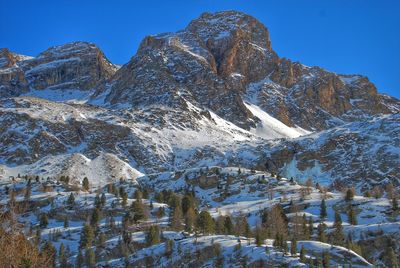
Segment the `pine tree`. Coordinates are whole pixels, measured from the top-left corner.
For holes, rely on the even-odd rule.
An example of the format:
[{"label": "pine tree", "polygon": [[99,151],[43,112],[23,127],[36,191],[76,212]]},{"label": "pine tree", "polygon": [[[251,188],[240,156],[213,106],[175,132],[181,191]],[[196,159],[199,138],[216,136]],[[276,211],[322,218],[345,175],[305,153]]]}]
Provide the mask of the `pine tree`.
[{"label": "pine tree", "polygon": [[306,251],[303,245],[301,246],[300,255],[300,260],[302,263],[306,263],[306,255],[305,257]]},{"label": "pine tree", "polygon": [[46,213],[42,213],[40,217],[40,222],[39,224],[41,228],[46,228],[48,224],[48,217]]},{"label": "pine tree", "polygon": [[170,218],[170,225],[173,230],[178,231],[182,230],[182,211],[180,206],[176,206],[171,213]]},{"label": "pine tree", "polygon": [[314,229],[313,225],[313,221],[312,217],[309,217],[308,224],[309,232],[309,236],[312,237]]},{"label": "pine tree", "polygon": [[[124,189],[125,188],[121,187],[119,193],[119,194],[122,199],[122,204],[121,202],[122,207],[126,207],[127,206],[128,194]],[[141,198],[139,201],[137,198],[136,202],[137,201],[141,203]]]},{"label": "pine tree", "polygon": [[306,216],[307,215],[303,214],[302,219],[302,228],[301,232],[302,230],[302,235],[303,239],[308,240],[310,239],[310,235],[309,228],[307,225],[307,221]]},{"label": "pine tree", "polygon": [[79,250],[78,253],[76,260],[75,267],[77,268],[81,268],[84,263],[84,261],[83,256],[81,250]]},{"label": "pine tree", "polygon": [[92,249],[91,248],[87,248],[89,249],[86,249],[85,254],[85,262],[87,266],[87,267],[91,268],[95,267],[96,262],[95,257],[95,255]]},{"label": "pine tree", "polygon": [[41,251],[43,255],[45,255],[52,265],[54,267],[55,267],[56,261],[57,251],[53,244],[49,241],[46,241],[44,245],[43,246]]},{"label": "pine tree", "polygon": [[325,200],[326,199],[322,199],[320,207],[320,218],[323,219],[327,217],[327,210]]},{"label": "pine tree", "polygon": [[133,219],[136,223],[137,222],[140,220],[146,219],[147,217],[146,213],[146,209],[144,205],[141,200],[142,199],[136,199],[131,205],[131,211],[133,214]]},{"label": "pine tree", "polygon": [[351,225],[357,225],[357,216],[355,211],[353,207],[354,206],[349,205],[348,210],[348,220]]},{"label": "pine tree", "polygon": [[154,245],[159,243],[160,241],[160,233],[159,226],[157,225],[153,225],[151,226],[150,226],[146,234],[146,242],[148,246]]},{"label": "pine tree", "polygon": [[398,261],[397,256],[394,251],[392,247],[389,249],[388,258],[388,266],[392,268],[399,268],[399,264]]},{"label": "pine tree", "polygon": [[330,266],[330,256],[329,251],[324,251],[322,254],[322,264],[323,268],[329,268]]},{"label": "pine tree", "polygon": [[69,221],[67,215],[64,219],[64,228],[68,228],[69,226]]},{"label": "pine tree", "polygon": [[326,243],[327,241],[325,232],[326,226],[324,223],[320,223],[318,226],[318,240],[321,242]]},{"label": "pine tree", "polygon": [[348,188],[346,192],[345,199],[346,202],[351,202],[354,198],[354,189],[350,188]]},{"label": "pine tree", "polygon": [[295,238],[293,238],[291,242],[291,251],[290,251],[292,256],[296,256],[297,254],[297,242]]},{"label": "pine tree", "polygon": [[199,215],[198,219],[197,220],[197,225],[200,231],[204,234],[210,234],[214,232],[214,222],[211,216],[208,211],[202,211]]},{"label": "pine tree", "polygon": [[100,199],[101,206],[104,207],[106,204],[106,196],[104,192],[103,192]]},{"label": "pine tree", "polygon": [[63,243],[61,243],[59,251],[59,258],[60,268],[67,268],[68,266],[67,257],[65,251],[65,247]]},{"label": "pine tree", "polygon": [[186,214],[189,209],[190,208],[195,209],[195,203],[194,199],[191,195],[187,194],[182,198],[181,204],[182,208],[182,211],[185,216]]},{"label": "pine tree", "polygon": [[168,239],[165,244],[165,254],[168,258],[169,257],[172,255],[174,247],[174,241],[170,239]]},{"label": "pine tree", "polygon": [[265,234],[265,230],[261,227],[263,226],[257,226],[255,229],[254,233],[255,237],[255,241],[257,246],[260,247],[263,243],[266,237]]},{"label": "pine tree", "polygon": [[309,268],[314,268],[314,262],[313,258],[310,258],[309,261]]},{"label": "pine tree", "polygon": [[186,211],[185,220],[185,230],[188,232],[192,232],[194,229],[196,221],[196,214],[193,208],[189,208],[187,212]]},{"label": "pine tree", "polygon": [[95,208],[92,213],[90,221],[90,224],[94,227],[96,227],[98,222],[99,221],[101,216],[99,215],[101,214],[99,209],[97,208]]},{"label": "pine tree", "polygon": [[82,231],[80,239],[80,248],[87,248],[92,246],[93,241],[94,237],[94,233],[93,229],[90,225],[86,224],[85,224]]},{"label": "pine tree", "polygon": [[31,196],[31,187],[30,185],[26,187],[25,196],[24,194],[24,199],[25,201],[29,201]]},{"label": "pine tree", "polygon": [[335,211],[335,220],[333,226],[334,229],[332,235],[332,243],[336,245],[343,246],[344,244],[345,239],[343,231],[342,222],[340,214],[336,209]]},{"label": "pine tree", "polygon": [[96,208],[100,209],[101,207],[101,203],[99,194],[96,194],[94,201],[94,204]]},{"label": "pine tree", "polygon": [[231,219],[229,215],[227,215],[226,217],[225,215],[224,224],[225,234],[228,235],[233,235],[234,233],[234,227]]},{"label": "pine tree", "polygon": [[138,189],[136,189],[136,191],[134,193],[134,199],[138,201],[139,200],[141,201],[143,196],[142,192]]},{"label": "pine tree", "polygon": [[159,207],[156,213],[156,217],[159,219],[162,219],[160,218],[164,217],[165,213],[164,207]]},{"label": "pine tree", "polygon": [[392,199],[392,209],[393,211],[397,211],[399,208],[399,206],[398,201],[396,196],[394,195]]},{"label": "pine tree", "polygon": [[89,185],[89,181],[87,177],[84,177],[82,182],[82,186],[85,191],[89,191],[90,186]]},{"label": "pine tree", "polygon": [[74,193],[70,193],[69,197],[67,201],[68,206],[71,208],[75,205],[75,198],[73,194]]}]

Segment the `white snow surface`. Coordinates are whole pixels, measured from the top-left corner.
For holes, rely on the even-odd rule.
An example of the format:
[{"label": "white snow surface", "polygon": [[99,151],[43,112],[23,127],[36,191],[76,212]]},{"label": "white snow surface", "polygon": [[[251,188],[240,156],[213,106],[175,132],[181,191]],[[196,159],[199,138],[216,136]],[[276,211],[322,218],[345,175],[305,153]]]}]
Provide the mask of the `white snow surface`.
[{"label": "white snow surface", "polygon": [[271,116],[260,108],[260,107],[254,104],[246,103],[245,101],[245,105],[252,113],[254,115],[261,120],[256,129],[251,129],[250,132],[259,136],[266,139],[289,138],[295,138],[311,133],[299,127],[295,128],[289,127],[277,119]]}]

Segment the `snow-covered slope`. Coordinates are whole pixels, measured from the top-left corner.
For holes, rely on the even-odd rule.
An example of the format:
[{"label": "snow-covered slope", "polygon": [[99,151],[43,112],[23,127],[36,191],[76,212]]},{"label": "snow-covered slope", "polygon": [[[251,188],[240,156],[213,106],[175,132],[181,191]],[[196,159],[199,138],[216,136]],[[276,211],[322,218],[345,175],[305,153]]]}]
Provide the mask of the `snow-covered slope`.
[{"label": "snow-covered slope", "polygon": [[68,176],[72,183],[76,183],[80,184],[84,177],[88,178],[91,184],[91,187],[101,187],[111,182],[121,179],[127,180],[136,183],[136,178],[144,175],[142,173],[134,169],[128,164],[117,158],[115,155],[103,153],[94,159],[91,160],[81,154],[75,153],[77,154],[66,154],[55,156],[48,156],[30,165],[23,165],[15,167],[9,167],[0,165],[0,179],[25,175],[29,174],[33,176],[37,176],[45,178],[50,177],[60,178],[62,176]]},{"label": "snow-covered slope", "polygon": [[311,133],[310,131],[304,130],[300,127],[294,128],[289,127],[280,121],[270,115],[264,111],[259,107],[253,104],[245,103],[245,105],[250,111],[255,116],[260,119],[260,123],[258,123],[255,129],[252,129],[249,131],[259,136],[267,139],[280,138],[294,138]]}]

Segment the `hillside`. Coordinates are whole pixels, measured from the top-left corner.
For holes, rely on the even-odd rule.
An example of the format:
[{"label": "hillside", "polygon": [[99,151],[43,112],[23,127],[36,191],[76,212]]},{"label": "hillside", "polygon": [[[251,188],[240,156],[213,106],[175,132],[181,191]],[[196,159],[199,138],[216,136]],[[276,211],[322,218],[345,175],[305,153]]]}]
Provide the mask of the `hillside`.
[{"label": "hillside", "polygon": [[143,39],[136,54],[123,66],[112,64],[96,44],[80,41],[54,46],[33,57],[21,55],[4,48],[0,52],[0,266],[19,267],[327,267],[398,267],[400,252],[400,211],[398,204],[400,185],[400,100],[380,93],[367,77],[356,74],[338,74],[316,66],[310,67],[282,57],[275,52],[267,28],[255,18],[240,12],[224,11],[202,15],[177,32],[156,34]]}]

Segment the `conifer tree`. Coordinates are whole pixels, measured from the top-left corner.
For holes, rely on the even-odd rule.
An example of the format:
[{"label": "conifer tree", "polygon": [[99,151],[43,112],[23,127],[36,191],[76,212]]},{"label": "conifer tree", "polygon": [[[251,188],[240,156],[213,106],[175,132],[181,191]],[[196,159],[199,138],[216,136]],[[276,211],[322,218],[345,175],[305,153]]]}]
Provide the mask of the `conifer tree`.
[{"label": "conifer tree", "polygon": [[351,225],[357,225],[357,216],[355,211],[353,207],[354,206],[349,205],[348,210],[348,220]]},{"label": "conifer tree", "polygon": [[67,268],[68,266],[67,257],[65,251],[65,247],[63,243],[61,243],[59,251],[59,258],[60,268]]},{"label": "conifer tree", "polygon": [[83,266],[84,262],[83,256],[81,250],[79,250],[78,253],[76,260],[75,267],[77,268],[81,268]]},{"label": "conifer tree", "polygon": [[320,218],[323,219],[327,217],[327,209],[325,199],[322,199],[320,207]]},{"label": "conifer tree", "polygon": [[97,208],[95,208],[92,213],[90,221],[90,224],[94,227],[96,227],[98,222],[99,221],[101,216],[99,215],[101,214],[99,209]]},{"label": "conifer tree", "polygon": [[312,217],[309,217],[308,223],[309,233],[310,238],[313,234],[314,228],[313,224],[313,220]]},{"label": "conifer tree", "polygon": [[94,237],[94,233],[93,229],[90,225],[86,224],[85,224],[82,231],[80,239],[80,248],[87,248],[92,246],[93,241]]},{"label": "conifer tree", "polygon": [[392,268],[399,268],[399,265],[397,257],[392,247],[389,249],[388,258],[388,266]]},{"label": "conifer tree", "polygon": [[182,230],[182,211],[180,206],[176,206],[171,213],[170,218],[170,225],[173,230],[178,231]]},{"label": "conifer tree", "polygon": [[330,256],[329,251],[324,251],[322,254],[322,264],[323,268],[329,268],[330,266]]},{"label": "conifer tree", "polygon": [[134,198],[135,200],[139,200],[141,201],[143,196],[142,192],[138,189],[136,189],[134,193]]},{"label": "conifer tree", "polygon": [[351,202],[354,198],[354,189],[350,188],[348,188],[346,192],[345,199],[346,202]]},{"label": "conifer tree", "polygon": [[96,262],[95,257],[95,255],[92,249],[91,248],[87,248],[85,252],[85,262],[88,268],[92,268],[95,267]]},{"label": "conifer tree", "polygon": [[302,263],[306,263],[306,255],[305,257],[306,251],[303,245],[301,246],[300,255],[300,260]]},{"label": "conifer tree", "polygon": [[133,219],[136,223],[137,222],[140,220],[146,219],[147,217],[146,213],[146,209],[141,199],[136,199],[131,205],[131,211],[133,214]]},{"label": "conifer tree", "polygon": [[169,257],[172,255],[174,247],[174,241],[170,239],[168,239],[165,244],[165,254],[168,258]]},{"label": "conifer tree", "polygon": [[186,211],[185,220],[185,230],[188,232],[192,232],[194,229],[196,221],[196,213],[193,208],[189,208],[187,212]]},{"label": "conifer tree", "polygon": [[398,211],[399,207],[398,201],[396,196],[394,195],[392,199],[392,210],[394,211]]},{"label": "conifer tree", "polygon": [[50,261],[50,262],[54,268],[55,267],[56,261],[57,251],[53,244],[49,241],[46,241],[41,250],[42,254],[46,256]]},{"label": "conifer tree", "polygon": [[82,182],[82,186],[85,191],[89,191],[90,186],[89,185],[89,181],[87,177],[84,177]]},{"label": "conifer tree", "polygon": [[234,226],[232,222],[231,218],[228,214],[226,217],[225,215],[224,224],[225,234],[228,235],[233,235],[234,233]]},{"label": "conifer tree", "polygon": [[332,243],[336,245],[343,246],[344,244],[345,239],[343,231],[342,222],[340,214],[336,209],[335,211],[335,220],[333,226],[334,229],[332,235]]},{"label": "conifer tree", "polygon": [[104,192],[103,192],[100,199],[101,206],[104,207],[106,204],[106,196]]},{"label": "conifer tree", "polygon": [[197,221],[197,225],[200,231],[204,234],[209,234],[214,233],[214,222],[211,216],[208,211],[202,211],[199,215]]},{"label": "conifer tree", "polygon": [[162,219],[160,218],[164,217],[165,213],[164,207],[159,207],[156,213],[156,217],[159,219]]},{"label": "conifer tree", "polygon": [[159,226],[157,225],[153,225],[151,226],[150,226],[146,234],[146,242],[148,246],[154,245],[159,243],[160,241],[160,233]]},{"label": "conifer tree", "polygon": [[48,224],[48,217],[46,213],[42,213],[40,217],[40,222],[39,224],[41,228],[46,228]]},{"label": "conifer tree", "polygon": [[320,223],[318,226],[318,240],[321,242],[326,243],[327,241],[325,232],[326,226],[324,223]]},{"label": "conifer tree", "polygon": [[291,251],[290,251],[292,256],[296,256],[297,254],[297,242],[295,238],[293,238],[291,242]]},{"label": "conifer tree", "polygon": [[309,261],[309,268],[314,268],[314,262],[313,258],[310,258]]},{"label": "conifer tree", "polygon": [[31,187],[30,185],[26,187],[24,198],[25,201],[29,201],[31,196]]},{"label": "conifer tree", "polygon": [[187,194],[182,198],[181,204],[182,208],[182,211],[185,216],[190,207],[191,208],[195,209],[195,203],[194,199],[191,195]]},{"label": "conifer tree", "polygon": [[259,247],[262,245],[266,237],[265,236],[265,230],[261,227],[263,226],[257,226],[255,229],[254,233],[256,245]]},{"label": "conifer tree", "polygon": [[71,192],[68,198],[67,203],[70,208],[72,208],[75,204],[75,198],[72,192]]},{"label": "conifer tree", "polygon": [[302,235],[303,239],[307,240],[310,239],[310,235],[309,228],[307,225],[307,221],[306,216],[307,215],[303,214],[302,219]]}]

